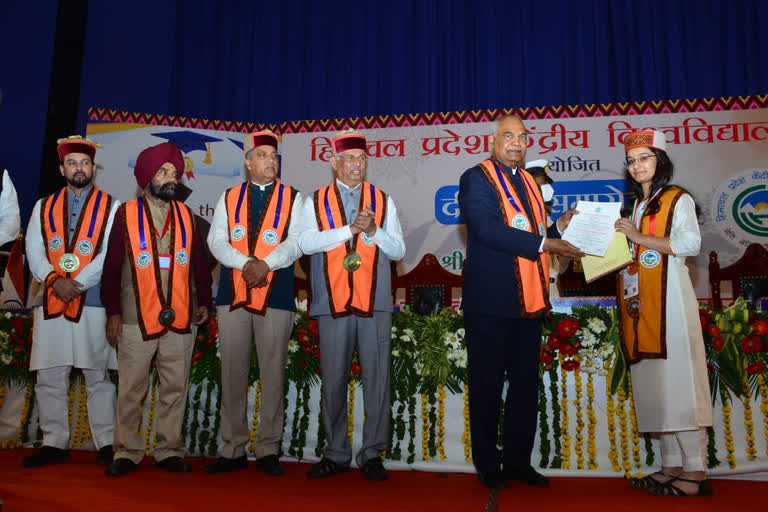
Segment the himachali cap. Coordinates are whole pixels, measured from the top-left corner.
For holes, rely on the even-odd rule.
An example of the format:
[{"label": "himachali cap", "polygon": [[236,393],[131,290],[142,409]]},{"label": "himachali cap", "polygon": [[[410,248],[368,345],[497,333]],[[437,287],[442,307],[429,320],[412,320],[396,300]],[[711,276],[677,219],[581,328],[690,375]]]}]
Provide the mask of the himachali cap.
[{"label": "himachali cap", "polygon": [[74,135],[69,137],[60,139],[57,140],[57,150],[60,161],[63,161],[65,156],[71,153],[80,153],[88,155],[94,161],[97,146],[101,148],[100,144],[87,138],[78,135]]},{"label": "himachali cap", "polygon": [[264,130],[262,131],[246,134],[243,141],[243,150],[245,155],[254,148],[264,145],[269,145],[277,149],[278,147],[278,142],[277,137],[271,130]]},{"label": "himachali cap", "polygon": [[627,135],[624,141],[625,149],[625,153],[632,149],[641,147],[654,148],[666,152],[666,143],[665,134],[656,130],[640,130]]},{"label": "himachali cap", "polygon": [[359,133],[345,133],[332,139],[332,144],[335,155],[345,151],[353,149],[360,149],[366,152],[366,140],[365,136]]},{"label": "himachali cap", "polygon": [[547,183],[550,184],[555,181],[548,175],[549,170],[548,163],[547,159],[540,159],[534,161],[528,162],[525,167],[525,170],[535,178],[540,176],[544,177]]},{"label": "himachali cap", "polygon": [[171,162],[176,168],[176,180],[180,179],[185,168],[185,163],[181,152],[179,148],[170,142],[167,142],[144,149],[138,156],[134,169],[135,178],[140,189],[145,189],[155,176],[160,168],[167,162]]}]

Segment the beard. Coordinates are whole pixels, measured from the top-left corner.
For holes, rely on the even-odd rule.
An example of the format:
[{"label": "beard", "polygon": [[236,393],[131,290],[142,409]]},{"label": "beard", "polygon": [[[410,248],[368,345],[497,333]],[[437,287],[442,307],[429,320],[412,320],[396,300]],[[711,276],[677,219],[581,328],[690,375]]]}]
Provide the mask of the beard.
[{"label": "beard", "polygon": [[81,189],[87,187],[92,182],[93,176],[89,176],[81,172],[76,172],[71,178],[67,178],[67,182],[70,186]]},{"label": "beard", "polygon": [[149,187],[149,191],[151,195],[159,199],[166,201],[174,200],[176,195],[176,183],[167,183],[161,186],[157,187],[152,183],[150,181]]}]

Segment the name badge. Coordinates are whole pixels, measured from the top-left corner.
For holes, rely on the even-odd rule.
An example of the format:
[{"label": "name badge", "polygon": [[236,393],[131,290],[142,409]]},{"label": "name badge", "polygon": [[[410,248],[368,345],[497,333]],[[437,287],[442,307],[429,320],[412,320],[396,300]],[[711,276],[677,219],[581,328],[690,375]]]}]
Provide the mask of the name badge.
[{"label": "name badge", "polygon": [[168,270],[170,269],[171,259],[171,255],[169,254],[161,254],[158,258],[159,265],[161,270]]},{"label": "name badge", "polygon": [[632,273],[626,268],[622,270],[623,282],[623,298],[628,299],[639,295],[639,272]]}]

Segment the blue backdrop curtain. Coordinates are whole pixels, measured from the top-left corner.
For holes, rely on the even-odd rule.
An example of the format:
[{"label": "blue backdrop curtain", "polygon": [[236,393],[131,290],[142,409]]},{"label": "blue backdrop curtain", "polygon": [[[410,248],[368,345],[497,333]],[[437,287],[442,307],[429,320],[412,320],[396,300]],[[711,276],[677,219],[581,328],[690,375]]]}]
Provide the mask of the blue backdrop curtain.
[{"label": "blue backdrop curtain", "polygon": [[[596,0],[592,1],[486,0],[287,1],[201,0],[90,0],[79,108],[78,129],[84,131],[88,106],[216,119],[273,123],[294,120],[475,109],[763,94],[768,92],[768,10],[761,0]],[[51,0],[22,3],[4,1],[0,7],[0,86],[6,93],[0,109],[0,158],[17,176],[22,203],[28,213],[36,198],[57,3]]]}]

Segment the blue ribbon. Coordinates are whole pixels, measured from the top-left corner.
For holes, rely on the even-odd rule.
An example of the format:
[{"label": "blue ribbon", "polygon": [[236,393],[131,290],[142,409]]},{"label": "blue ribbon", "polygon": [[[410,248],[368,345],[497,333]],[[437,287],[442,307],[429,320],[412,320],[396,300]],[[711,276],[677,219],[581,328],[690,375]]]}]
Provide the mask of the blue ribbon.
[{"label": "blue ribbon", "polygon": [[324,197],[324,204],[327,216],[331,229],[335,229],[335,223],[334,223],[330,207],[328,198],[328,194],[330,187],[330,186],[326,189]]},{"label": "blue ribbon", "polygon": [[146,242],[144,228],[144,212],[143,199],[140,195],[138,198],[138,223],[139,229],[140,247],[141,251],[146,249]]},{"label": "blue ribbon", "polygon": [[543,206],[539,200],[537,195],[534,192],[529,182],[521,176],[521,180],[525,183],[528,188],[530,193],[529,195],[535,199],[539,208],[542,219],[545,219]]},{"label": "blue ribbon", "polygon": [[278,192],[277,190],[278,196],[278,201],[276,209],[276,212],[273,224],[273,229],[277,229],[281,213],[281,209],[283,198],[283,192],[284,186],[281,182]]},{"label": "blue ribbon", "polygon": [[371,203],[371,207],[374,212],[376,211],[376,199],[375,188],[373,184],[370,184]]},{"label": "blue ribbon", "polygon": [[173,201],[176,210],[176,214],[181,232],[182,242],[182,248],[186,248],[187,243],[186,236],[186,231],[182,216],[180,210],[178,201]]},{"label": "blue ribbon", "polygon": [[88,236],[90,239],[93,235],[95,227],[98,211],[102,197],[102,192],[98,191],[90,223],[88,232]]},{"label": "blue ribbon", "polygon": [[246,189],[248,186],[248,181],[242,184],[236,208],[235,217],[235,223],[238,224],[240,223],[240,213],[241,207],[245,194]]},{"label": "blue ribbon", "polygon": [[63,189],[59,189],[54,195],[49,208],[49,223],[51,227],[52,232],[55,233],[56,231],[55,222],[53,214],[54,207]]},{"label": "blue ribbon", "polygon": [[501,184],[508,199],[517,212],[520,213],[521,209],[517,205],[506,184],[506,182],[503,178],[503,175],[501,170],[496,162],[492,160],[498,179]]}]

